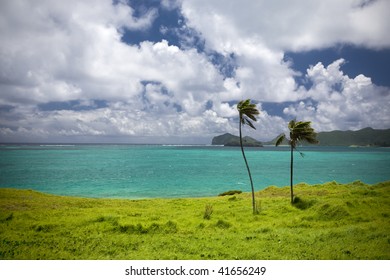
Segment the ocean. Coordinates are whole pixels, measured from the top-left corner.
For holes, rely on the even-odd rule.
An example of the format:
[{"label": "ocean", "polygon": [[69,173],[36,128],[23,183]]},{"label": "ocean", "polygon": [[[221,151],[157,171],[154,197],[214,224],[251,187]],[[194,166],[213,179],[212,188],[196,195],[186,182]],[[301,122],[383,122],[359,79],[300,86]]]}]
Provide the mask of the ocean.
[{"label": "ocean", "polygon": [[[104,198],[125,198],[138,199],[142,198],[189,197],[215,196],[229,190],[239,190],[250,193],[250,184],[243,158],[239,147],[206,146],[148,145],[41,145],[0,145],[0,188],[31,189],[52,194],[72,196]],[[311,184],[319,184],[331,181],[346,183],[358,180],[370,184],[390,180],[390,149],[362,147],[357,148],[343,147],[318,147],[313,146],[298,148],[305,154],[303,158],[295,151],[294,183],[305,182]],[[290,166],[290,152],[288,147],[266,147],[262,148],[245,148],[252,174],[256,191],[272,185],[280,187],[289,186]]]}]

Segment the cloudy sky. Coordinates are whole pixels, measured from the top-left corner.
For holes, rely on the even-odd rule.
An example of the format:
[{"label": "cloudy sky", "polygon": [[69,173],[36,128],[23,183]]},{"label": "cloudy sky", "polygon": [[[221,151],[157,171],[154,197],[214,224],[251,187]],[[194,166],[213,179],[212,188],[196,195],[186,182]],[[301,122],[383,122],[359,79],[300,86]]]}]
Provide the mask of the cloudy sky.
[{"label": "cloudy sky", "polygon": [[310,120],[317,131],[360,129],[368,126],[379,129],[390,128],[390,0],[330,0],[324,1],[302,0],[143,0],[94,0],[86,1],[14,0],[0,2],[0,142],[117,142],[140,143],[210,143],[212,137],[227,132],[238,134],[237,112],[235,106],[239,100],[250,98],[256,103],[261,113],[256,124],[257,131],[245,131],[259,140],[270,140],[285,130],[290,119]]}]

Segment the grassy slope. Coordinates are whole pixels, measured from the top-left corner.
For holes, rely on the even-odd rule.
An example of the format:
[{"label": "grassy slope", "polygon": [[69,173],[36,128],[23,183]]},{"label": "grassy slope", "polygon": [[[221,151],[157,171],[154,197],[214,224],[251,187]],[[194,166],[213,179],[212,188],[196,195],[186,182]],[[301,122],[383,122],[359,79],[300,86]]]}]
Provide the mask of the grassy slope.
[{"label": "grassy slope", "polygon": [[[371,186],[357,182],[345,185],[333,183],[311,186],[300,184],[295,187],[295,193],[301,198],[301,202],[295,206],[289,205],[289,188],[270,187],[256,194],[261,202],[261,213],[255,216],[251,214],[251,199],[248,193],[227,197],[218,197],[194,199],[162,199],[140,200],[90,199],[54,196],[27,190],[0,189],[0,259],[390,259],[390,181]],[[209,221],[203,218],[206,205],[212,205],[214,210]]]}]

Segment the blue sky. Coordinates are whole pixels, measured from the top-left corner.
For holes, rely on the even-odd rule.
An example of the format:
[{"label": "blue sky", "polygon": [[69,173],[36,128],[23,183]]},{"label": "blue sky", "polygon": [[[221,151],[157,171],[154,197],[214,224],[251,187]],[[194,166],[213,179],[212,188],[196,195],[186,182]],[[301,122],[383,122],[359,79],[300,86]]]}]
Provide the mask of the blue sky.
[{"label": "blue sky", "polygon": [[261,112],[256,125],[256,131],[246,130],[247,134],[261,140],[268,140],[285,131],[289,119],[310,120],[317,131],[343,130],[356,130],[369,126],[380,129],[390,128],[390,80],[388,76],[390,72],[390,1],[383,0],[275,1],[142,0],[50,1],[20,1],[1,1],[0,9],[0,142],[110,142],[133,143],[210,143],[212,137],[225,132],[238,133],[236,104],[239,100],[249,98],[256,103]]}]

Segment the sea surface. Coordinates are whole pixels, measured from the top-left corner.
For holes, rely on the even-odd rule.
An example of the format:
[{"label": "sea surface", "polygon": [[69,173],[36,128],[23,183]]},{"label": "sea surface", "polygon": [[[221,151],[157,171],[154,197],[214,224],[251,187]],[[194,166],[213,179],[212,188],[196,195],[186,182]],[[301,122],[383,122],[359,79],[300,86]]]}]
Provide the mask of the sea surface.
[{"label": "sea surface", "polygon": [[[245,165],[239,147],[203,146],[132,145],[0,145],[0,188],[31,189],[52,194],[87,197],[122,198],[193,197],[215,196],[224,191],[235,190],[250,191],[250,184]],[[303,158],[295,151],[294,174],[294,183],[305,182],[311,184],[317,184],[332,181],[347,183],[358,180],[370,184],[390,180],[390,148],[302,147],[298,149],[305,154]],[[256,190],[260,190],[272,185],[281,187],[289,185],[290,167],[290,152],[288,147],[266,147],[262,148],[245,148],[247,158],[251,169]]]}]

